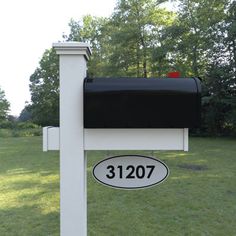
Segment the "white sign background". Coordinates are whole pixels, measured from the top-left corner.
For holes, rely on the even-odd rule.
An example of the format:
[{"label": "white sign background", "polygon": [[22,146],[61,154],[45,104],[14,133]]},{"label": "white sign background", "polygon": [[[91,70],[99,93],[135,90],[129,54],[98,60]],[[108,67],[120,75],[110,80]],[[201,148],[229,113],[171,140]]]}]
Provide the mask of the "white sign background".
[{"label": "white sign background", "polygon": [[130,189],[136,189],[150,187],[154,185],[158,184],[164,181],[168,177],[169,171],[167,166],[161,161],[157,159],[150,157],[138,155],[123,155],[121,156],[116,156],[105,159],[101,161],[95,166],[93,170],[93,174],[96,180],[101,183],[115,188]]}]

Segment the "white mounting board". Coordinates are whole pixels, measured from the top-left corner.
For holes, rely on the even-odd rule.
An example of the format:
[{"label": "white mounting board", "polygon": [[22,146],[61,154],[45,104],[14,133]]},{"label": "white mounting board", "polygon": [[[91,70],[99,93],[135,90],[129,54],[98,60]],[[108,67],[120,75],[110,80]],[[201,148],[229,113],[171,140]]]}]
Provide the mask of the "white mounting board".
[{"label": "white mounting board", "polygon": [[43,151],[54,150],[60,150],[60,129],[57,127],[48,126],[43,128]]},{"label": "white mounting board", "polygon": [[188,151],[188,129],[84,129],[84,149],[87,150],[181,150]]},{"label": "white mounting board", "polygon": [[[84,129],[84,150],[181,150],[188,151],[188,128],[184,129]],[[45,127],[43,133],[44,147],[44,151],[51,150],[60,150],[59,139],[59,127]]]}]

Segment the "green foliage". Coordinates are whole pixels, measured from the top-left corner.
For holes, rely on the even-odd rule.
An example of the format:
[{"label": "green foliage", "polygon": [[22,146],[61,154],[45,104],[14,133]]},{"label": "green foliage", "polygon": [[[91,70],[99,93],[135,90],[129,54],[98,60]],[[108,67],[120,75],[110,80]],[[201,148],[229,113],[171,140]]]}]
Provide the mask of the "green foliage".
[{"label": "green foliage", "polygon": [[[147,236],[160,235],[166,236],[201,235],[230,235],[236,235],[235,221],[236,189],[235,183],[236,179],[235,171],[236,167],[236,152],[235,139],[217,138],[190,138],[190,152],[170,151],[162,151],[154,152],[154,156],[164,161],[170,169],[170,175],[165,182],[159,185],[145,190],[129,191],[119,190],[106,187],[96,182],[92,176],[92,167],[100,160],[108,154],[102,151],[88,151],[88,235],[94,236],[111,235]],[[46,235],[59,236],[60,221],[59,212],[59,152],[52,152],[42,153],[41,137],[29,137],[27,138],[0,138],[0,187],[1,191],[0,198],[0,236],[42,236]],[[112,155],[125,154],[121,150],[112,153]],[[151,155],[146,151],[139,151],[138,154]]]},{"label": "green foliage", "polygon": [[40,127],[36,128],[32,128],[20,129],[14,128],[8,129],[4,129],[0,128],[0,136],[1,138],[18,137],[28,137],[41,136],[42,134],[42,128]]},{"label": "green foliage", "polygon": [[32,120],[31,107],[29,104],[26,104],[26,105],[22,111],[21,112],[19,117],[18,118],[19,121],[23,122]]},{"label": "green foliage", "polygon": [[236,67],[236,56],[233,51],[236,51],[236,37],[232,38],[233,33],[232,26],[235,25],[236,18],[235,17],[235,2],[231,4],[227,1],[221,1],[227,3],[224,6],[224,11],[225,13],[220,22],[216,25],[215,30],[212,34],[214,39],[214,45],[212,46],[208,56],[209,61],[207,66],[204,83],[207,89],[203,99],[203,129],[212,135],[236,135],[236,73],[235,75]]},{"label": "green foliage", "polygon": [[208,133],[214,135],[236,135],[236,91],[235,84],[236,80],[235,73],[231,69],[229,65],[218,64],[215,61],[208,70],[207,79],[205,85],[207,88],[207,92],[203,98],[203,128]]},{"label": "green foliage", "polygon": [[8,121],[4,123],[3,124],[0,128],[0,137],[23,137],[38,136],[42,135],[42,128],[39,126],[33,123],[28,121],[26,122],[21,122],[17,121],[13,122]]},{"label": "green foliage", "polygon": [[[131,1],[121,0],[117,2],[117,6],[112,16],[110,23],[112,29],[110,32],[111,53],[109,62],[112,66],[112,72],[115,71],[118,75],[125,76],[146,77],[155,76],[157,71],[162,75],[162,71],[161,69],[164,65],[167,52],[158,53],[164,48],[165,41],[162,35],[163,30],[168,26],[174,22],[174,13],[168,11],[159,7],[157,1],[151,0],[144,0],[140,1],[134,0]],[[159,61],[160,65],[156,65],[155,61]]]},{"label": "green foliage", "polygon": [[31,98],[32,104],[26,108],[31,114],[33,122],[40,125],[45,126],[50,125],[59,126],[59,60],[56,54],[55,50],[51,49],[50,50],[46,50],[42,58],[39,63],[39,66],[31,76],[30,79],[31,84],[30,85]]},{"label": "green foliage", "polygon": [[[224,0],[211,1],[205,0],[172,0],[180,5],[174,12],[166,10],[161,3],[166,1],[144,0],[117,0],[116,8],[110,18],[86,16],[80,21],[71,20],[69,25],[71,30],[68,36],[64,35],[66,41],[81,41],[89,43],[92,48],[92,57],[88,65],[88,77],[165,77],[168,71],[179,70],[183,77],[198,76],[202,77],[205,88],[203,100],[203,117],[201,133],[213,135],[235,135],[236,105],[235,99],[236,93],[236,79],[235,75],[236,69],[236,1]],[[20,118],[28,115],[36,123],[42,125],[58,125],[58,100],[59,96],[58,71],[58,58],[52,49],[45,52],[39,66],[31,77],[31,86],[32,104],[27,106]]]},{"label": "green foliage", "polygon": [[0,86],[0,126],[1,124],[1,123],[5,121],[7,119],[8,111],[9,113],[10,104],[5,97],[5,93],[1,88]]},{"label": "green foliage", "polygon": [[177,65],[182,69],[183,64],[188,67],[183,68],[183,76],[198,76],[205,77],[206,69],[210,59],[211,49],[214,45],[216,41],[216,32],[219,33],[217,30],[217,26],[225,19],[226,15],[224,12],[227,5],[226,6],[227,1],[225,0],[214,1],[198,0],[179,0],[179,8],[177,21],[171,26],[169,31],[170,35],[170,38],[175,40],[174,45],[175,43],[175,53],[178,57]]}]

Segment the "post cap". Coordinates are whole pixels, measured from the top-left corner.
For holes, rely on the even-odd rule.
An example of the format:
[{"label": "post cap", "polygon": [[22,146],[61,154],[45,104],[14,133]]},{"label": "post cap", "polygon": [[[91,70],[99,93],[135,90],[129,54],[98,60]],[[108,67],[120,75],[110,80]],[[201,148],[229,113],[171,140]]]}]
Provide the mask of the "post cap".
[{"label": "post cap", "polygon": [[86,59],[86,60],[90,60],[89,59],[91,55],[91,50],[88,44],[83,42],[61,42],[59,43],[53,43],[53,47],[56,51],[57,54],[62,55],[84,55]]}]

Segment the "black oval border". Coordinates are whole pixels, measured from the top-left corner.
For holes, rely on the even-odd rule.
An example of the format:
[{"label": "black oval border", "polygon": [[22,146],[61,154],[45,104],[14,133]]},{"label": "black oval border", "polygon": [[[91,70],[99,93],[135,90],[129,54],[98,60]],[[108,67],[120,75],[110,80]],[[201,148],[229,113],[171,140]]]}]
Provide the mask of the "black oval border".
[{"label": "black oval border", "polygon": [[[93,168],[92,174],[95,180],[99,183],[105,186],[107,186],[116,189],[130,190],[134,190],[150,188],[156,185],[160,184],[166,180],[169,175],[170,172],[168,166],[162,161],[158,159],[152,157],[141,155],[128,154],[126,155],[121,155],[109,157],[102,160],[97,163]],[[167,172],[164,178],[161,180],[153,184],[145,186],[139,187],[133,187],[129,188],[125,187],[119,187],[108,184],[105,183],[99,180],[94,173],[95,168],[101,163],[110,159],[112,159],[120,157],[125,157],[128,156],[133,156],[145,158],[151,159],[156,161],[164,165],[167,171]]]}]

